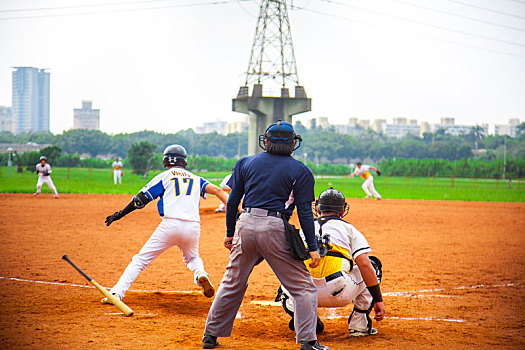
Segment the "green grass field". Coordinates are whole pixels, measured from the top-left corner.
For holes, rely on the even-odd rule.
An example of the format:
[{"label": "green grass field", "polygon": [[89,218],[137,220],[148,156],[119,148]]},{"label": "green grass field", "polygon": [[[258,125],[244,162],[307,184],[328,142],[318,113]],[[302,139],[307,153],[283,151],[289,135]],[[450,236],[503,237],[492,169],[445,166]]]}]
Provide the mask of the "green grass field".
[{"label": "green grass field", "polygon": [[[525,202],[525,180],[512,179],[512,188],[509,188],[509,180],[504,181],[493,179],[397,177],[383,176],[374,176],[374,184],[379,193],[386,199],[458,200],[471,201]],[[135,194],[160,171],[151,172],[146,180],[130,172],[125,170],[122,185],[113,185],[112,169],[64,168],[53,168],[52,178],[60,193],[84,193]],[[36,174],[27,172],[19,173],[13,168],[10,179],[7,167],[0,167],[0,192],[7,193],[34,193],[37,179]],[[362,178],[330,177],[316,176],[316,196],[330,186],[341,190],[347,198],[364,198],[365,194],[361,188]],[[208,172],[198,174],[218,185],[227,172]],[[47,193],[52,193],[47,186],[43,185],[42,192]]]}]

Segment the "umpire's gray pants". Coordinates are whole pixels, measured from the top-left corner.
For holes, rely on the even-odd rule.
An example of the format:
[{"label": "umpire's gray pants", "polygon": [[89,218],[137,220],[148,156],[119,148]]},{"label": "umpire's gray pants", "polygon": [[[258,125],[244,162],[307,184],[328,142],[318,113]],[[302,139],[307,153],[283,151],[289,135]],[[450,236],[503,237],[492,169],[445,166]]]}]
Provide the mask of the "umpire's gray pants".
[{"label": "umpire's gray pants", "polygon": [[293,259],[289,250],[289,245],[285,237],[283,221],[279,218],[266,216],[257,216],[254,212],[241,214],[237,224],[230,256],[229,263],[207,317],[205,332],[218,337],[226,337],[231,335],[234,320],[242,301],[248,285],[248,278],[254,266],[266,260],[279,280],[294,298],[296,342],[316,340],[317,302],[317,289],[313,283],[312,277],[303,262]]}]

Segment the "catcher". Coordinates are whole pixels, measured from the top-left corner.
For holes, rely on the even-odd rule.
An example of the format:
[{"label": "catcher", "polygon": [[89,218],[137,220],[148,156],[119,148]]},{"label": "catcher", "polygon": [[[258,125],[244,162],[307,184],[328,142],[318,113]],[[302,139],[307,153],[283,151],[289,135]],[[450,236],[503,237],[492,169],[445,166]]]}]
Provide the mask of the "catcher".
[{"label": "catcher", "polygon": [[[341,219],[348,213],[349,208],[344,196],[339,190],[331,188],[321,193],[316,203],[316,210],[319,215],[315,223],[315,228],[321,261],[318,267],[309,268],[308,260],[304,262],[310,271],[318,291],[318,307],[344,307],[352,302],[354,306],[353,311],[348,319],[349,335],[355,337],[365,336],[377,334],[377,329],[372,327],[372,321],[369,315],[374,308],[376,322],[384,319],[385,311],[379,284],[382,277],[382,265],[379,259],[368,255],[371,251],[368,243],[363,235],[352,225]],[[294,301],[284,286],[280,286],[275,301],[281,301],[284,309],[292,318],[289,324],[289,329],[294,330]],[[317,323],[317,333],[323,332],[324,327],[322,321],[318,318]],[[358,265],[355,267],[353,261]]]}]

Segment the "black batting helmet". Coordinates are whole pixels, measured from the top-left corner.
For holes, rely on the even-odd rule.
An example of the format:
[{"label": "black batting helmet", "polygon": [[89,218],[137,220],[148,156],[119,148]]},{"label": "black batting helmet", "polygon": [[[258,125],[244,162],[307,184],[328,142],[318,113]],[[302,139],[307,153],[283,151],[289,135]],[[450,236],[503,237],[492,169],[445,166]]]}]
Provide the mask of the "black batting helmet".
[{"label": "black batting helmet", "polygon": [[345,198],[341,191],[340,191],[332,187],[322,192],[316,202],[316,205],[318,212],[325,212],[344,213],[343,216],[347,213],[349,208],[347,203],[345,202]]},{"label": "black batting helmet", "polygon": [[187,164],[187,153],[184,147],[180,145],[171,145],[166,147],[163,153],[163,167],[172,166],[179,166],[185,168]]}]

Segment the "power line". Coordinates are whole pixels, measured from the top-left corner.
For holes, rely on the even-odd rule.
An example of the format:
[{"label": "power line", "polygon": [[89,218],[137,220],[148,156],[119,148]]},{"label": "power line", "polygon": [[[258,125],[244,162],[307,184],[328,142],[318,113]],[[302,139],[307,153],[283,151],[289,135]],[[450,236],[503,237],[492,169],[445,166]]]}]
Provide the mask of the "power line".
[{"label": "power line", "polygon": [[[472,4],[457,0],[445,0],[454,3],[460,4],[461,5],[479,9],[486,11],[508,16],[523,19],[525,19],[525,17],[496,10],[491,9],[477,5]],[[520,3],[522,2],[518,1],[516,1]]]},{"label": "power line", "polygon": [[451,12],[443,10],[433,8],[417,4],[402,0],[390,0],[411,6],[424,9],[426,10],[444,14],[465,19],[482,23],[497,26],[504,28],[525,32],[525,29],[498,23],[484,20],[468,16],[461,15]]},{"label": "power line", "polygon": [[415,20],[393,15],[386,14],[379,11],[364,8],[332,0],[321,0],[329,3],[333,3],[338,5],[352,8],[371,13],[377,14],[385,17],[392,18],[398,20],[434,28],[442,30],[461,34],[501,43],[505,44],[518,46],[525,47],[525,44],[515,42],[486,36],[484,35],[471,33],[449,28],[443,26],[427,23]]},{"label": "power line", "polygon": [[[180,4],[168,5],[152,7],[147,7],[131,8],[97,11],[93,11],[72,13],[50,14],[35,15],[31,16],[8,17],[0,18],[0,21],[7,20],[32,19],[42,18],[57,17],[63,17],[85,15],[105,14],[106,13],[142,11],[145,10],[155,10],[159,9],[176,8],[192,7],[214,5],[220,5],[234,3],[240,1],[251,1],[249,0],[223,0],[219,1],[213,1],[196,3],[186,4]],[[135,1],[137,2],[120,3],[123,4],[127,4],[153,2],[151,1]],[[77,7],[85,7],[90,5],[80,5]],[[103,6],[110,5],[108,4],[97,4]],[[167,0],[152,0],[155,1],[169,1]],[[62,8],[58,8],[53,8],[53,10]],[[32,10],[31,8],[26,10]],[[69,6],[65,6],[65,8]]]},{"label": "power line", "polygon": [[[507,52],[495,50],[488,48],[481,47],[469,44],[459,43],[452,41],[438,38],[431,36],[416,33],[411,31],[407,31],[400,29],[393,29],[393,30],[414,36],[439,41],[450,44],[463,47],[480,50],[493,53],[514,57],[522,59],[525,59],[525,55],[519,55]],[[304,8],[301,10],[313,13],[335,18],[347,21],[354,22],[368,26],[377,27],[377,25],[362,21],[342,16],[324,12],[316,10]]]}]

